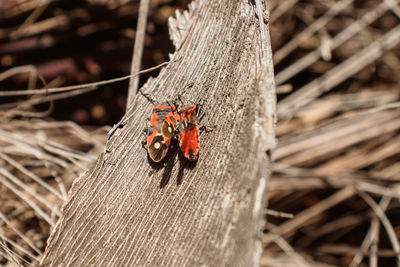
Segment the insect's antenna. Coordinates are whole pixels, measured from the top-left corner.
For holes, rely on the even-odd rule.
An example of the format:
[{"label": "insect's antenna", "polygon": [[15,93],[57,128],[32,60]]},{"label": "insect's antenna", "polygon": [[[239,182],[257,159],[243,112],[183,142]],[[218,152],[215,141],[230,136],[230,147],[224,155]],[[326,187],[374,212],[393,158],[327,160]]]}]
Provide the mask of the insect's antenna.
[{"label": "insect's antenna", "polygon": [[180,96],[178,93],[178,96],[173,97],[169,97],[172,99],[172,103],[176,106],[177,109],[180,105],[181,107],[182,102],[180,100]]},{"label": "insect's antenna", "polygon": [[151,104],[155,105],[155,101],[148,95],[150,94],[147,94],[143,93],[140,89],[138,90],[141,95],[148,100]]},{"label": "insect's antenna", "polygon": [[172,100],[172,104],[168,99],[164,101],[172,108],[172,105],[174,105],[174,103]]},{"label": "insect's antenna", "polygon": [[185,97],[180,94],[178,94],[178,99],[183,106],[184,99],[183,101],[183,98]]}]

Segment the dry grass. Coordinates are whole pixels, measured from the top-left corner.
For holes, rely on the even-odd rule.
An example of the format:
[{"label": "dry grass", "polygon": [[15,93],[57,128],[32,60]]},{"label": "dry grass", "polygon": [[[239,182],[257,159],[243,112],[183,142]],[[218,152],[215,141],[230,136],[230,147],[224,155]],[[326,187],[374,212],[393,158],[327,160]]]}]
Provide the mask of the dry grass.
[{"label": "dry grass", "polygon": [[13,120],[0,124],[0,222],[1,262],[9,261],[24,265],[31,265],[27,263],[37,263],[44,250],[47,239],[51,230],[55,225],[60,214],[60,207],[67,197],[67,190],[71,185],[73,180],[92,164],[99,152],[103,149],[109,127],[105,127],[94,130],[86,130],[72,122],[63,122],[47,121],[40,119],[32,119],[28,120]]},{"label": "dry grass", "polygon": [[[260,264],[264,266],[393,266],[400,264],[399,230],[400,168],[400,108],[400,80],[397,73],[400,68],[399,54],[400,32],[398,1],[335,1],[298,3],[282,13],[285,4],[276,3],[270,16],[274,19],[271,25],[278,92],[281,99],[278,106],[279,121],[277,131],[279,144],[273,156],[276,163],[269,190],[269,209],[294,214],[290,219],[269,216],[263,241],[265,250]],[[281,14],[278,19],[275,13]]]},{"label": "dry grass", "polygon": [[[271,11],[269,22],[272,36],[279,103],[277,137],[280,143],[273,156],[276,163],[272,179],[269,185],[269,210],[265,211],[268,219],[263,239],[264,253],[261,259],[261,266],[396,266],[400,266],[400,219],[399,215],[400,183],[400,77],[397,73],[400,69],[400,10],[399,1],[391,0],[352,1],[348,0],[328,1],[268,1]],[[103,147],[109,127],[88,129],[71,122],[59,122],[46,119],[50,111],[38,112],[32,108],[36,104],[50,101],[45,88],[20,102],[10,101],[2,104],[0,129],[0,264],[36,265],[44,250],[46,240],[60,213],[60,206],[67,196],[67,190],[76,177],[91,165]],[[48,6],[47,0],[39,7],[32,5],[32,0],[20,3],[20,9],[10,8],[6,15],[10,18],[19,14],[31,14],[23,25],[0,31],[0,37],[28,38],[51,30],[60,15],[38,19]],[[23,72],[29,72],[28,89],[36,88],[37,72],[35,67],[29,66],[0,73],[0,81]],[[63,92],[55,89],[53,99],[68,97],[85,91]],[[58,87],[64,82],[56,78],[47,84],[47,88]],[[123,3],[115,1],[113,8],[124,15]],[[93,85],[82,90],[96,90]]]}]

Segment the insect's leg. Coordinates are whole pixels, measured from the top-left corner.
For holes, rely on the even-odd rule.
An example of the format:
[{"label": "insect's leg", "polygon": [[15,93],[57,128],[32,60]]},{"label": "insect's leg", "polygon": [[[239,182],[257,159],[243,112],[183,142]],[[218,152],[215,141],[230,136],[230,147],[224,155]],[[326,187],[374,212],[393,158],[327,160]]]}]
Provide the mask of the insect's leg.
[{"label": "insect's leg", "polygon": [[207,114],[204,111],[203,107],[202,109],[203,105],[201,104],[197,104],[196,107],[197,107],[195,112],[196,116],[197,117],[199,122],[201,122],[205,116]]},{"label": "insect's leg", "polygon": [[142,131],[142,134],[147,138],[149,131],[149,127],[145,127]]},{"label": "insect's leg", "polygon": [[199,130],[199,136],[203,135],[201,134],[205,132],[206,133],[212,132],[214,129],[214,127],[204,125],[200,127]]},{"label": "insect's leg", "polygon": [[145,138],[144,141],[143,139],[141,143],[143,148],[146,150],[148,149],[147,146],[147,138],[149,130],[149,128],[147,127],[142,130],[142,134],[143,134]]}]

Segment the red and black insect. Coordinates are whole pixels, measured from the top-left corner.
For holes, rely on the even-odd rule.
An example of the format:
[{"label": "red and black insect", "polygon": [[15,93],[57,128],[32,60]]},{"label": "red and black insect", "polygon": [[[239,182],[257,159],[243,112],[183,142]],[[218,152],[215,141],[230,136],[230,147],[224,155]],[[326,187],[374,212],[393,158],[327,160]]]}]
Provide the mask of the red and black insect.
[{"label": "red and black insect", "polygon": [[162,160],[166,155],[169,149],[170,144],[172,139],[175,135],[175,127],[180,120],[180,116],[175,113],[177,107],[167,101],[153,107],[152,112],[150,118],[150,124],[147,130],[147,140],[148,152],[150,157],[154,162],[158,162]]},{"label": "red and black insect", "polygon": [[179,114],[180,120],[178,125],[179,139],[179,143],[181,150],[183,154],[189,161],[193,161],[197,160],[199,151],[199,140],[198,119],[196,113],[197,105],[190,105],[182,108],[177,112]]},{"label": "red and black insect", "polygon": [[160,162],[166,155],[169,149],[172,139],[176,136],[178,136],[180,148],[185,158],[191,161],[197,160],[199,152],[199,142],[198,119],[196,113],[197,109],[197,105],[191,105],[185,106],[177,111],[176,105],[166,101],[153,107],[150,119],[150,124],[147,130],[147,139],[148,153],[151,159],[155,162]]}]

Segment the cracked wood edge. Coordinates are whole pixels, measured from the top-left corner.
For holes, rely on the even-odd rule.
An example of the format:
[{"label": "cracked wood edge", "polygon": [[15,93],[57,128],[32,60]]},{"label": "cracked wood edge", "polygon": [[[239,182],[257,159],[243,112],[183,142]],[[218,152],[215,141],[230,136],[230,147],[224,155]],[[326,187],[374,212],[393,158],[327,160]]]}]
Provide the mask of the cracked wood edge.
[{"label": "cracked wood edge", "polygon": [[171,60],[181,59],[166,66],[157,77],[148,80],[141,91],[157,96],[162,95],[166,97],[181,94],[183,98],[200,104],[205,115],[200,124],[214,128],[212,132],[203,132],[200,138],[200,156],[197,164],[190,164],[181,158],[176,142],[163,163],[156,165],[150,162],[141,144],[143,140],[142,130],[147,124],[147,118],[152,108],[150,103],[139,94],[126,117],[131,116],[123,128],[118,128],[107,144],[104,153],[100,155],[94,167],[75,180],[63,209],[61,217],[51,235],[41,264],[52,266],[118,266],[122,265],[187,266],[195,265],[218,266],[257,266],[261,251],[261,237],[264,224],[263,213],[271,164],[269,151],[275,147],[275,89],[268,28],[266,26],[266,53],[262,53],[260,30],[254,7],[250,1],[206,0],[192,2],[181,26],[189,25],[182,39],[174,39],[177,48]]}]

